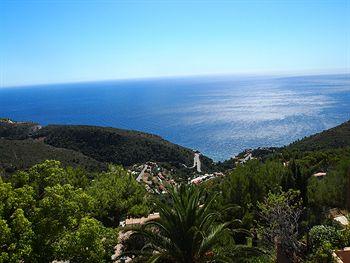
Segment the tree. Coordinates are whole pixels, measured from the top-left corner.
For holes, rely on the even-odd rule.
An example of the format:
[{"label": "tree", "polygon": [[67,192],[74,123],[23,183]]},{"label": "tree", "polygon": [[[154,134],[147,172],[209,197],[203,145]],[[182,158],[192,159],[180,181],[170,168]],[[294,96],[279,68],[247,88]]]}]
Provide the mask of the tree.
[{"label": "tree", "polygon": [[[249,229],[255,227],[254,221],[257,220],[257,202],[262,201],[269,191],[274,192],[278,192],[282,179],[288,174],[286,169],[280,162],[274,161],[268,161],[265,163],[261,163],[257,160],[252,160],[243,165],[240,165],[227,176],[223,180],[217,188],[213,189],[213,193],[220,191],[219,202],[219,209],[228,206],[240,206],[239,210],[234,212],[231,210],[224,210],[224,214],[226,221],[235,216],[242,219],[245,228]],[[241,235],[236,235],[235,240],[240,243],[245,242],[246,237]]]},{"label": "tree", "polygon": [[25,214],[25,210],[29,209],[33,202],[33,191],[31,187],[26,186],[26,187],[14,189],[10,183],[4,183],[0,177],[0,262],[18,262],[22,260],[28,260],[29,257],[32,251],[32,242],[34,237],[34,233],[32,229],[32,225]]},{"label": "tree", "polygon": [[53,245],[55,258],[61,260],[66,260],[70,262],[87,262],[96,263],[109,261],[113,252],[114,245],[117,243],[117,231],[111,228],[106,228],[97,220],[92,218],[84,217],[80,222],[78,227],[73,231],[64,231],[60,239],[57,240]]},{"label": "tree", "polygon": [[287,192],[282,192],[278,194],[269,193],[262,203],[258,203],[258,205],[263,222],[263,228],[261,232],[265,239],[267,241],[271,244],[275,245],[277,250],[277,261],[281,258],[290,258],[299,252],[300,246],[298,239],[298,225],[299,219],[303,210],[301,206],[301,201],[299,197],[300,191],[290,190]]},{"label": "tree", "polygon": [[137,216],[140,215],[144,215],[148,213],[148,208],[145,197],[146,193],[145,188],[136,181],[127,171],[118,166],[112,167],[109,172],[98,174],[87,191],[91,197],[92,196],[96,202],[95,211],[96,216],[102,220],[105,224],[110,225],[118,226],[122,216],[131,215]]},{"label": "tree", "polygon": [[329,171],[325,177],[321,181],[316,178],[310,178],[308,186],[308,193],[309,205],[315,208],[331,208],[335,207],[342,208],[346,208],[347,195],[350,191],[348,185],[349,176],[350,170],[350,159],[346,159],[339,161],[339,163],[333,170]]},{"label": "tree", "polygon": [[39,198],[41,198],[45,188],[49,186],[53,186],[59,184],[63,185],[68,184],[78,188],[86,188],[89,184],[92,178],[86,171],[80,168],[62,167],[61,162],[53,160],[47,160],[32,167],[27,171],[18,171],[11,176],[10,181],[14,187],[20,187],[26,185],[32,186],[35,190]]},{"label": "tree", "polygon": [[[206,199],[202,191],[192,187],[182,186],[178,189],[175,188],[169,189],[170,199],[171,203],[166,203],[156,200],[156,209],[160,214],[160,220],[146,223],[143,227],[135,229],[135,233],[131,236],[141,236],[146,239],[146,243],[142,250],[136,253],[137,259],[143,262],[175,262],[179,263],[202,262],[231,262],[241,251],[250,252],[255,250],[244,246],[236,246],[233,244],[232,233],[228,227],[229,223],[219,223],[219,213],[210,211],[214,198]],[[133,252],[128,253],[133,255]]]},{"label": "tree", "polygon": [[46,161],[32,167],[27,171],[20,171],[9,178],[7,183],[0,176],[0,262],[47,262],[59,259],[68,260],[72,262],[108,262],[113,252],[113,246],[117,243],[116,236],[117,232],[114,228],[102,226],[104,225],[93,216],[107,216],[116,211],[121,214],[144,214],[149,211],[145,201],[145,188],[137,183],[135,179],[120,167],[114,167],[109,173],[96,174],[96,180],[89,180],[92,176],[80,169],[64,168],[58,161]]},{"label": "tree", "polygon": [[12,216],[12,221],[10,225],[11,226],[12,238],[13,242],[16,243],[16,247],[14,248],[17,254],[14,258],[13,262],[19,262],[17,261],[28,259],[30,254],[32,250],[32,242],[34,235],[31,222],[26,218],[22,209],[17,209]]},{"label": "tree", "polygon": [[81,189],[74,189],[74,187],[68,184],[62,185],[57,184],[57,185],[50,187],[45,187],[43,199],[38,202],[38,206],[35,210],[35,214],[34,221],[36,222],[35,226],[36,236],[36,251],[39,258],[43,258],[50,259],[53,254],[53,243],[62,236],[63,231],[70,231],[78,226],[81,219],[86,216],[92,213],[93,205],[93,199]]}]

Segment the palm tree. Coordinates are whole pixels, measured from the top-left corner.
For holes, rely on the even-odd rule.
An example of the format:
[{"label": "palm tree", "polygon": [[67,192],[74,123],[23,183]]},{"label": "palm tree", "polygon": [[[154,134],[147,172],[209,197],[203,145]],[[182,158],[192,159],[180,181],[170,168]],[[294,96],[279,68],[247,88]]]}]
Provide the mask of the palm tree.
[{"label": "palm tree", "polygon": [[228,251],[229,244],[233,243],[232,232],[228,227],[230,223],[219,223],[220,213],[210,211],[215,198],[208,199],[207,201],[202,191],[192,186],[183,186],[177,189],[173,188],[169,189],[170,197],[170,204],[156,200],[156,206],[160,214],[160,220],[146,223],[143,227],[134,230],[134,235],[141,235],[146,241],[142,249],[136,252],[129,252],[128,254],[136,255],[140,262],[194,263],[205,262],[231,262],[236,252],[246,251],[250,252],[254,249],[243,246],[235,246]]}]

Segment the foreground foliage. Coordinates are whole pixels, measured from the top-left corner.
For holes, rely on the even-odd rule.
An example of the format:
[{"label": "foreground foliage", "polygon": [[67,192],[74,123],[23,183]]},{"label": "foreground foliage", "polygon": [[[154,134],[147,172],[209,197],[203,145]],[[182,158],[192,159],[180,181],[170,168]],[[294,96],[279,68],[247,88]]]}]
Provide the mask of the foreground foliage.
[{"label": "foreground foliage", "polygon": [[[156,200],[156,208],[160,213],[160,217],[159,221],[146,223],[144,227],[135,229],[132,238],[136,236],[142,236],[145,241],[143,248],[136,255],[136,260],[142,262],[175,262],[179,263],[200,262],[239,262],[239,255],[255,254],[259,250],[246,246],[240,246],[235,244],[233,238],[234,231],[231,230],[229,226],[238,220],[233,220],[230,222],[220,222],[220,213],[212,211],[212,205],[216,197],[206,198],[203,191],[195,188],[182,186],[178,189],[174,188],[169,190],[170,198],[170,203],[164,203]],[[129,254],[133,254],[132,250]]]},{"label": "foreground foliage", "polygon": [[[135,183],[131,183],[130,176],[126,171],[119,167],[115,167],[110,171],[105,173],[92,175],[78,169],[62,168],[60,163],[56,161],[47,161],[34,166],[27,171],[21,171],[15,174],[6,183],[0,177],[0,262],[48,262],[54,260],[70,260],[70,262],[102,262],[109,261],[113,252],[113,248],[117,242],[117,229],[110,226],[109,211],[117,209],[121,205],[123,209],[118,210],[120,216],[136,215],[143,212],[147,214],[147,205],[145,201],[145,191],[143,187]],[[120,194],[101,196],[101,193],[107,193],[112,192]],[[114,224],[119,224],[119,218],[112,219]],[[121,203],[121,199],[126,200],[127,204]],[[108,184],[104,183],[108,176]],[[106,205],[101,206],[105,201]],[[117,195],[120,199],[115,199]]]}]

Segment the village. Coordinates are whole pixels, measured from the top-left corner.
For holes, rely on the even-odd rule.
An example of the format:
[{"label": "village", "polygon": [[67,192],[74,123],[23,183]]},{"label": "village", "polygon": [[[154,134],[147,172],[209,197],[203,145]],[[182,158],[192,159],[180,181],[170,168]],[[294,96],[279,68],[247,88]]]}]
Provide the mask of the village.
[{"label": "village", "polygon": [[[153,162],[150,161],[143,164],[137,164],[132,166],[128,171],[135,177],[137,182],[144,184],[146,189],[149,193],[156,194],[166,194],[166,185],[172,185],[174,186],[178,184],[177,180],[174,177],[174,169],[165,168],[161,163]],[[200,154],[198,151],[194,151],[194,156],[193,165],[189,167],[184,164],[182,165],[187,169],[193,171],[193,175],[188,178],[188,184],[198,185],[206,181],[216,178],[225,176],[222,172],[203,173],[201,166]]]}]

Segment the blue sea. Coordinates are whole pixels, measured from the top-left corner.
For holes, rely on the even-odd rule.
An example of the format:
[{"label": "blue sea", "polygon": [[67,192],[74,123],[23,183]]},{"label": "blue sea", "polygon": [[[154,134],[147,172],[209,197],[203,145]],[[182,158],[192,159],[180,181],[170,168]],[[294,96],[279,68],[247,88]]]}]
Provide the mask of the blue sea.
[{"label": "blue sea", "polygon": [[336,75],[298,76],[289,77],[223,76],[128,80],[66,84],[0,88],[0,117],[7,117],[19,121],[32,121],[44,124],[83,124],[114,127],[137,130],[157,134],[170,141],[199,151],[215,160],[223,160],[229,158],[247,148],[270,146],[280,146],[288,144],[295,140],[332,127],[350,119],[350,75]]}]

